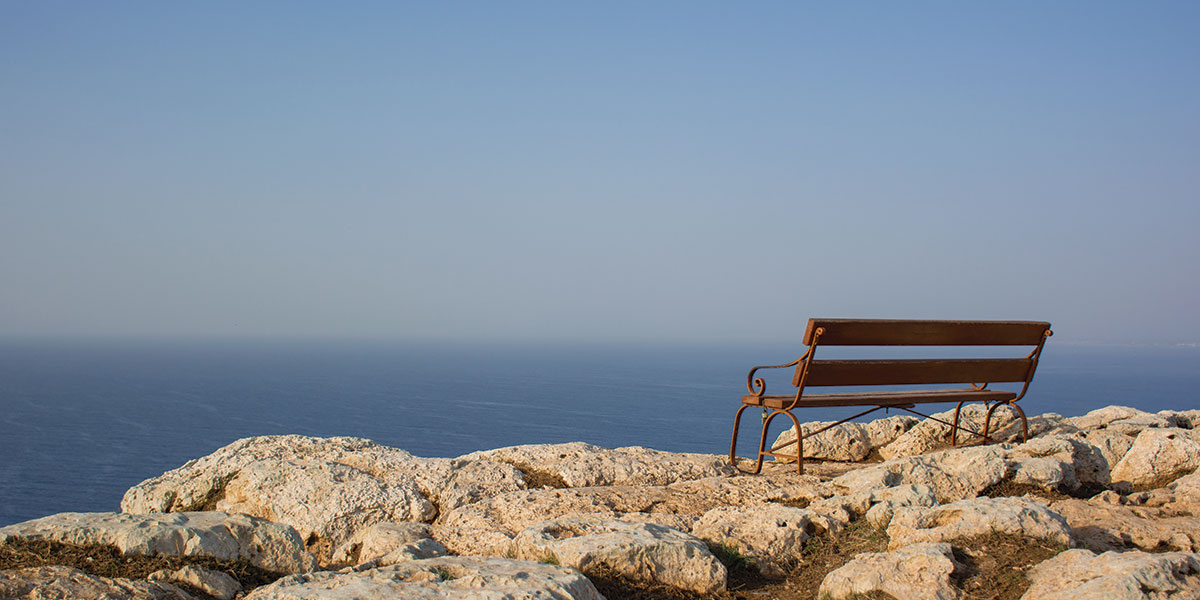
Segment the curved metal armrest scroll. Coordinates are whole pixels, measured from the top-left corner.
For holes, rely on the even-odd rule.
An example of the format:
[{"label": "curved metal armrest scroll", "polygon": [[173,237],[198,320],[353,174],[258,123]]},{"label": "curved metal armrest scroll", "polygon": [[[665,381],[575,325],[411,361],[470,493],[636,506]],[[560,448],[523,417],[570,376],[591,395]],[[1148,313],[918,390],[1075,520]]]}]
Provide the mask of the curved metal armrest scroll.
[{"label": "curved metal armrest scroll", "polygon": [[750,394],[757,397],[762,397],[765,393],[765,379],[753,377],[759,369],[771,369],[792,367],[798,364],[808,356],[807,351],[805,355],[789,363],[781,365],[759,366],[753,367],[749,372],[746,379],[746,387]]}]

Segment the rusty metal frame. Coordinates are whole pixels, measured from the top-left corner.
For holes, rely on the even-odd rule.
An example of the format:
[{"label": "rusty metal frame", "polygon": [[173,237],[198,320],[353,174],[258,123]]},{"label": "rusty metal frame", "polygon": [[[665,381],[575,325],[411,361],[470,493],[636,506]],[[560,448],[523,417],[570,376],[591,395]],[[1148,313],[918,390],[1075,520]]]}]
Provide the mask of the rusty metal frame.
[{"label": "rusty metal frame", "polygon": [[[1002,406],[1007,406],[1016,412],[1022,424],[1022,441],[1028,441],[1028,420],[1023,410],[1017,403],[1026,393],[1037,367],[1041,352],[1048,338],[1053,335],[1052,330],[1046,329],[1034,350],[1025,357],[1032,362],[1020,393],[1013,399],[995,402],[984,402],[988,407],[982,432],[960,425],[961,408],[968,400],[963,400],[956,404],[953,423],[913,410],[913,404],[881,404],[803,435],[800,423],[792,412],[800,403],[808,375],[808,366],[813,358],[824,328],[819,327],[815,330],[811,345],[801,357],[787,364],[753,367],[747,375],[746,386],[751,396],[762,398],[765,394],[766,386],[765,379],[753,377],[759,369],[796,367],[802,369],[797,386],[796,395],[790,403],[767,414],[767,407],[763,406],[763,421],[756,463],[753,471],[745,471],[737,465],[736,449],[741,416],[744,410],[753,405],[743,403],[735,415],[730,452],[730,464],[743,473],[760,474],[765,456],[796,461],[798,474],[803,474],[803,440],[845,423],[882,409],[895,408],[949,426],[951,433],[951,445],[957,447],[959,429],[980,438],[982,443],[997,443],[989,436],[991,419],[995,411]],[[787,415],[794,425],[797,439],[766,449],[766,438],[770,423],[781,414]],[[794,443],[797,447],[796,455],[781,454],[777,451]],[[971,388],[977,391],[984,391],[990,383],[986,382],[980,384],[970,383]]]}]

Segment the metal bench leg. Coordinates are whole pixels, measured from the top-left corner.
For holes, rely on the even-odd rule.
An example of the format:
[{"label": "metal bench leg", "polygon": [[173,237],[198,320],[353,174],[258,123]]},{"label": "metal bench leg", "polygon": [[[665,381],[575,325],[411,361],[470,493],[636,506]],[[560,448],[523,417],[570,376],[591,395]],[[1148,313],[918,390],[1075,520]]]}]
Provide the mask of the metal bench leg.
[{"label": "metal bench leg", "polygon": [[776,448],[773,447],[769,452],[766,448],[766,439],[770,423],[777,416],[781,414],[786,414],[793,423],[797,437],[796,443],[797,447],[797,453],[795,457],[797,464],[797,474],[803,474],[803,442],[804,436],[797,418],[789,411],[781,409],[777,409],[770,414],[763,424],[758,454],[757,469],[761,469],[761,467],[764,457],[769,455],[778,458],[782,458],[789,459],[794,457],[775,453]]},{"label": "metal bench leg", "polygon": [[736,445],[739,434],[740,418],[744,410],[751,405],[743,404],[738,410],[736,414],[733,429],[730,452],[730,464],[737,469],[741,469],[737,466],[736,451]]},{"label": "metal bench leg", "polygon": [[983,434],[986,440],[990,427],[990,422],[994,411],[1001,406],[1007,406],[1015,410],[1021,421],[1022,425],[1022,438],[1023,442],[1028,442],[1028,425],[1026,416],[1023,410],[1015,402],[1009,401],[1004,402],[998,402],[990,407],[986,413]]},{"label": "metal bench leg", "polygon": [[[957,447],[957,433],[959,429],[960,412],[965,401],[961,401],[957,403],[954,414],[953,424],[951,430],[951,447]],[[986,426],[985,428],[985,438],[986,436]]]}]

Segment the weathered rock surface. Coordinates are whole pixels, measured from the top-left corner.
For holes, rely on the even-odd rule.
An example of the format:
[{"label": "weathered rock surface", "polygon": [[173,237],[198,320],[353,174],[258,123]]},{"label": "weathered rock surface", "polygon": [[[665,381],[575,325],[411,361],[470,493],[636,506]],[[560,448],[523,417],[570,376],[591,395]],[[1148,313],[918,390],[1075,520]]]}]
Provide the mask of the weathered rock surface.
[{"label": "weathered rock surface", "polygon": [[1024,498],[982,498],[964,500],[930,508],[897,508],[888,528],[889,550],[920,542],[938,542],[993,533],[1004,533],[1054,541],[1064,545],[1072,544],[1069,525],[1064,518],[1037,502]]},{"label": "weathered rock surface", "polygon": [[189,512],[185,513],[128,514],[120,513],[62,513],[0,528],[0,543],[11,537],[51,540],[74,544],[112,544],[126,554],[208,557],[227,560],[242,558],[266,570],[281,573],[294,573],[313,570],[318,566],[315,558],[305,550],[303,543],[295,531],[290,527],[246,515],[214,512]]},{"label": "weathered rock surface", "polygon": [[663,584],[704,594],[710,594],[725,589],[726,568],[708,549],[704,542],[695,537],[661,525],[607,520],[590,517],[568,517],[538,523],[520,532],[512,542],[512,551],[516,557],[537,561],[547,561],[576,568],[586,573],[598,570],[614,571],[633,580]]},{"label": "weathered rock surface", "polygon": [[867,489],[891,487],[903,484],[923,484],[933,489],[939,500],[945,502],[974,497],[987,488],[1005,479],[1010,474],[1010,463],[1003,449],[993,446],[967,447],[941,451],[922,456],[904,457],[857,469],[834,479],[829,483],[850,493]]},{"label": "weathered rock surface", "polygon": [[[803,456],[807,458],[843,461],[858,461],[867,457],[873,448],[870,438],[865,427],[861,423],[848,422],[826,430],[803,440],[804,447]],[[794,454],[797,436],[793,425],[778,436],[771,446],[785,453]],[[808,435],[833,423],[832,421],[801,423],[801,430]]]},{"label": "weathered rock surface", "polygon": [[1094,600],[1192,599],[1200,597],[1200,555],[1180,552],[1149,554],[1142,552],[1108,552],[1098,555],[1082,548],[1064,552],[1035,566],[1029,573],[1031,584],[1021,600]]},{"label": "weathered rock surface", "polygon": [[591,582],[574,569],[545,564],[497,558],[441,557],[406,562],[396,565],[355,572],[321,572],[291,576],[255,590],[246,596],[244,600],[388,600],[397,598],[422,600],[604,600]]},{"label": "weathered rock surface", "polygon": [[436,514],[435,509],[412,481],[385,482],[353,467],[331,462],[262,460],[246,466],[226,485],[224,498],[216,503],[218,510],[249,514],[292,526],[322,563],[328,562],[332,549],[343,544],[358,531],[379,522],[432,520]]},{"label": "weathered rock surface", "polygon": [[1145,429],[1139,434],[1131,447],[1113,468],[1111,475],[1112,481],[1125,483],[1133,487],[1146,487],[1169,483],[1170,479],[1178,478],[1200,468],[1200,440],[1194,439],[1190,430],[1175,428]]},{"label": "weathered rock surface", "polygon": [[642,447],[629,447],[610,449],[579,442],[560,444],[541,444],[517,446],[477,452],[461,456],[460,460],[480,460],[509,463],[529,467],[558,475],[570,487],[616,486],[629,485],[667,485],[673,483],[722,475],[729,476],[737,472],[721,457],[712,455],[671,453]]},{"label": "weathered rock surface", "polygon": [[965,567],[954,560],[951,545],[946,543],[915,543],[890,552],[862,553],[843,566],[827,574],[820,586],[819,595],[834,600],[859,597],[873,592],[881,592],[906,600],[956,600],[962,595],[952,583],[951,574]]},{"label": "weathered rock surface", "polygon": [[[672,490],[664,486],[612,486],[582,488],[527,490],[500,494],[486,501],[458,508],[440,517],[434,529],[435,537],[454,553],[491,556],[503,555],[508,545],[495,534],[511,537],[528,526],[547,519],[576,515],[588,515],[606,519],[655,523],[683,531],[690,531],[693,523],[703,512],[712,507],[712,503],[703,498]],[[477,541],[463,538],[462,530],[490,532]],[[468,547],[458,546],[464,542],[470,543]]]},{"label": "weathered rock surface", "polygon": [[[950,446],[952,428],[948,425],[932,420],[923,420],[887,445],[879,449],[881,456],[886,459],[914,456]],[[1019,422],[1008,408],[1000,408],[993,413],[989,436],[998,440],[1012,439],[1020,434]],[[982,432],[987,409],[981,403],[962,406],[959,421],[960,426],[976,431]],[[954,423],[954,409],[938,413],[929,415],[947,423]],[[960,431],[958,437],[959,444],[978,441],[978,437]]]},{"label": "weathered rock surface", "polygon": [[840,523],[807,509],[786,506],[778,504],[767,503],[755,505],[718,507],[707,512],[693,525],[692,534],[709,542],[720,543],[738,550],[740,554],[753,558],[760,568],[775,573],[782,573],[781,565],[799,559],[805,543],[811,537],[842,528]]},{"label": "weathered rock surface", "polygon": [[1177,550],[1182,551],[1200,551],[1200,518],[1159,507],[1127,506],[1097,498],[1091,500],[1065,499],[1054,502],[1049,508],[1066,519],[1071,528],[1073,537],[1086,547],[1095,551],[1124,550],[1134,547],[1149,551]]},{"label": "weathered rock surface", "polygon": [[442,544],[434,540],[431,527],[423,523],[404,522],[400,523],[384,522],[359,531],[346,543],[334,552],[332,560],[334,564],[367,566],[372,567],[386,566],[406,561],[444,556],[449,553]]},{"label": "weathered rock surface", "polygon": [[226,573],[215,571],[202,567],[188,565],[173,571],[163,570],[149,574],[148,581],[159,581],[193,587],[208,595],[221,600],[233,600],[243,589],[241,584]]},{"label": "weathered rock surface", "polygon": [[193,596],[179,588],[167,583],[92,576],[78,569],[62,566],[40,567],[0,571],[0,598],[7,600],[27,599],[31,600],[84,599],[127,600],[195,600]]}]

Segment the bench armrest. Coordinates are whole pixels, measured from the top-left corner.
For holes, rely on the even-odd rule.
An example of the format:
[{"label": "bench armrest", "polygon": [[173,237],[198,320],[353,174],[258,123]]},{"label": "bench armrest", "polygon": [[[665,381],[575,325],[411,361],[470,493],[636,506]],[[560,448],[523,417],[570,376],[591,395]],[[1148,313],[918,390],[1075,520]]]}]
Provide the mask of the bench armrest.
[{"label": "bench armrest", "polygon": [[809,355],[809,351],[806,351],[804,355],[797,359],[789,363],[780,365],[758,366],[753,367],[749,372],[746,379],[746,386],[749,394],[758,397],[765,395],[765,379],[753,377],[759,369],[767,369],[786,368],[795,366],[806,359]]}]

